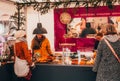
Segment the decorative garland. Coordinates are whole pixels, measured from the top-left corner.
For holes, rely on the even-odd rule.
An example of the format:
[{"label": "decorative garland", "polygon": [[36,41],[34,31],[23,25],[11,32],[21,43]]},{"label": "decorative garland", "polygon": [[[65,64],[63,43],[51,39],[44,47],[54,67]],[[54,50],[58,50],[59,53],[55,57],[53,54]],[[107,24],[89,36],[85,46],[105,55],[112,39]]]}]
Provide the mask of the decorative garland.
[{"label": "decorative garland", "polygon": [[[72,7],[77,8],[78,8],[82,6],[87,8],[86,9],[88,12],[89,7],[94,7],[103,6],[107,6],[111,9],[115,8],[114,7],[115,2],[116,3],[120,4],[120,0],[62,0],[56,1],[56,0],[53,2],[52,2],[49,0],[44,1],[40,2],[39,2],[35,0],[22,0],[21,4],[20,2],[15,2],[15,4],[17,8],[18,12],[17,15],[13,15],[12,18],[14,18],[14,21],[16,17],[17,18],[18,30],[19,30],[21,25],[24,25],[25,17],[21,17],[21,13],[20,10],[24,7],[28,7],[32,6],[34,10],[36,10],[40,12],[42,14],[40,15],[48,13],[50,9],[52,9],[61,8],[61,7],[66,9],[70,7],[72,3],[73,4],[75,5]],[[22,19],[24,20],[19,20]]]},{"label": "decorative garland", "polygon": [[62,0],[56,1],[56,0],[53,2],[52,2],[49,0],[44,1],[40,2],[39,2],[35,0],[22,0],[22,3],[20,3],[16,2],[17,7],[19,5],[21,8],[27,6],[27,7],[32,6],[34,10],[36,10],[40,12],[42,14],[48,13],[50,9],[54,9],[62,7],[65,8],[71,7],[70,6],[73,2],[75,4],[74,7],[74,8],[78,8],[82,6],[87,8],[85,9],[88,9],[88,7],[106,6],[105,5],[107,6],[111,9],[113,9],[113,5],[116,3],[119,3],[120,5],[120,0]]}]

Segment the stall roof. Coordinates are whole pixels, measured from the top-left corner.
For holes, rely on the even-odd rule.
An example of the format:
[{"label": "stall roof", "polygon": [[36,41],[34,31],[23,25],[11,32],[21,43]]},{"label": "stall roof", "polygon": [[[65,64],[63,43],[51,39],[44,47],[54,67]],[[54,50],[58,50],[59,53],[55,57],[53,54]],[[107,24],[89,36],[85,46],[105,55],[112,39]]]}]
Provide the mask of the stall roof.
[{"label": "stall roof", "polygon": [[22,3],[29,2],[36,2],[34,1],[41,2],[49,2],[47,1],[54,2],[65,1],[67,0],[25,0],[27,1],[23,0],[11,0],[9,1],[16,2]]}]

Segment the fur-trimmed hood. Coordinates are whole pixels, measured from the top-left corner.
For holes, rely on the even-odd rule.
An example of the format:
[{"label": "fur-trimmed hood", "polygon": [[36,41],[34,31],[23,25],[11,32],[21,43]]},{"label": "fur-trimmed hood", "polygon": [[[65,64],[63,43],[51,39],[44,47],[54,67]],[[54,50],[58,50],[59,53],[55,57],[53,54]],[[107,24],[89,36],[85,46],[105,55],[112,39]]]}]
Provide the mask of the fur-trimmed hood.
[{"label": "fur-trimmed hood", "polygon": [[111,42],[115,42],[119,40],[120,38],[120,36],[119,36],[115,34],[116,35],[107,35],[103,37],[105,38]]}]

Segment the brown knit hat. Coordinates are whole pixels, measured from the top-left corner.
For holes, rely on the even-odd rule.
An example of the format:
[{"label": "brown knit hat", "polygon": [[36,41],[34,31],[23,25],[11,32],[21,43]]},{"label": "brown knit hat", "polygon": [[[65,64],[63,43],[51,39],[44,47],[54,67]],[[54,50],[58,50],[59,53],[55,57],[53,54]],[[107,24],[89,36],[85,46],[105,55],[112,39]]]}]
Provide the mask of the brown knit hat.
[{"label": "brown knit hat", "polygon": [[47,34],[47,30],[44,28],[43,28],[41,23],[37,23],[37,28],[34,29],[33,34]]}]

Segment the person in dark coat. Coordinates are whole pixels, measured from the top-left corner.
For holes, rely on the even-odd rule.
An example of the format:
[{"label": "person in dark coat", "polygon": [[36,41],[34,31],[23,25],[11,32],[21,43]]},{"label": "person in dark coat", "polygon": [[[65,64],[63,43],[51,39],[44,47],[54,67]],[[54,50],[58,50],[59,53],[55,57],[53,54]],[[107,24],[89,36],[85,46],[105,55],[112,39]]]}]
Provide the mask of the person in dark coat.
[{"label": "person in dark coat", "polygon": [[82,30],[81,35],[80,33],[80,37],[85,38],[83,37],[87,37],[88,34],[96,34],[97,33],[95,29],[91,27],[91,25],[88,21],[86,24],[86,28]]},{"label": "person in dark coat", "polygon": [[104,40],[104,39],[108,40],[108,41],[111,45],[115,51],[119,58],[120,58],[120,39],[118,35],[117,36],[117,31],[115,27],[113,26],[115,25],[109,24],[108,24],[106,28],[106,33],[104,37],[105,38],[101,40],[98,46],[97,50],[97,54],[93,68],[93,71],[96,72],[97,72],[97,74],[96,81],[120,81],[120,64],[116,58],[113,54],[113,53],[108,46]]}]

